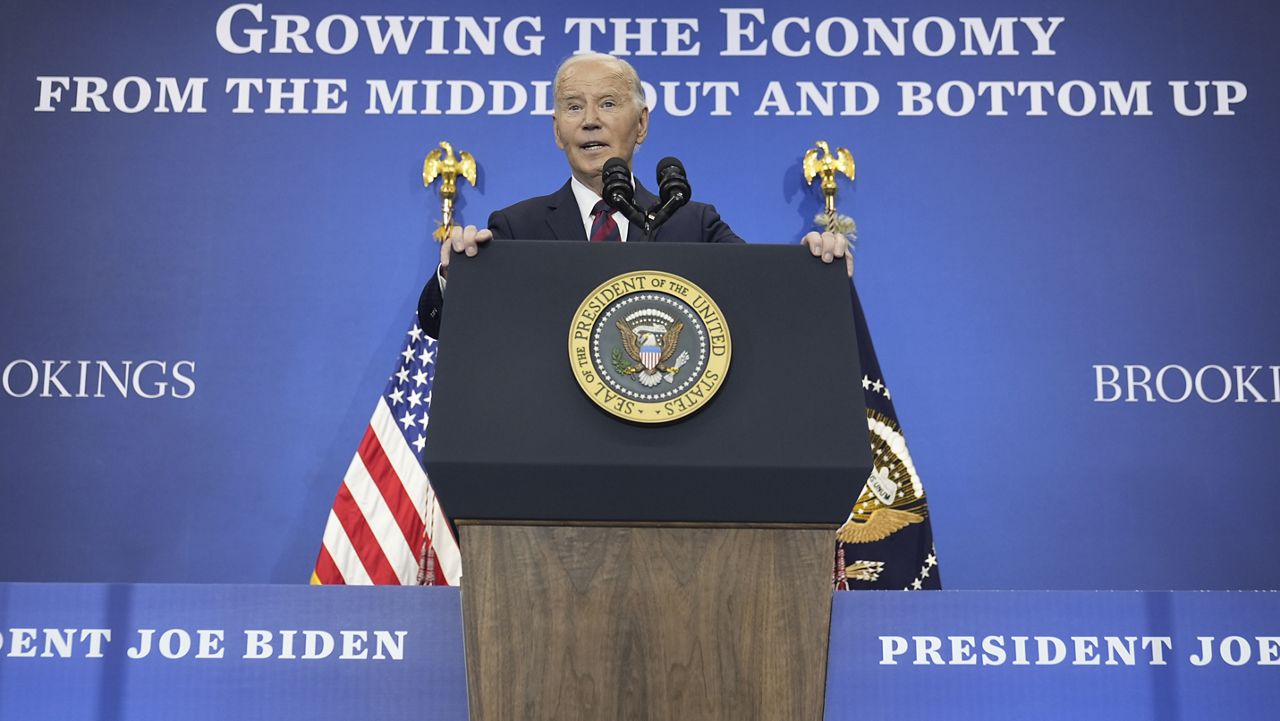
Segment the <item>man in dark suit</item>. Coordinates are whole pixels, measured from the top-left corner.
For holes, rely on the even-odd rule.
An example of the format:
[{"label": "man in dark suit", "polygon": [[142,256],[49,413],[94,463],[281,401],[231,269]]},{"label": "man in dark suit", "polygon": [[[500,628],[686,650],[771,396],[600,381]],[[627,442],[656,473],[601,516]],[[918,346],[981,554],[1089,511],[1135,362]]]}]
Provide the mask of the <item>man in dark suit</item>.
[{"label": "man in dark suit", "polygon": [[[553,194],[526,200],[491,214],[488,225],[493,237],[504,239],[572,240],[587,241],[590,227],[584,223],[574,191],[574,181],[570,180]],[[743,242],[720,217],[713,206],[692,201],[675,212],[668,221],[646,234],[643,228],[630,228],[626,240],[630,242],[649,241],[656,242]],[[639,182],[635,182],[635,203],[642,208],[652,207],[659,200]]]},{"label": "man in dark suit", "polygon": [[[534,240],[697,242],[744,242],[724,222],[712,206],[691,201],[647,236],[642,228],[632,228],[623,214],[614,212],[601,198],[603,186],[602,169],[608,159],[619,156],[630,166],[635,149],[647,137],[649,114],[638,75],[628,62],[612,56],[588,53],[570,57],[558,68],[553,86],[553,125],[556,144],[565,154],[572,172],[569,181],[554,194],[526,200],[491,214],[487,229],[454,228],[449,240],[442,244],[439,269],[425,287],[419,302],[419,320],[427,334],[437,338],[451,253],[476,254],[480,245],[492,238]],[[801,241],[826,263],[843,257],[851,275],[852,261],[844,235],[811,232]],[[634,197],[640,207],[651,207],[657,199],[637,182]]]}]

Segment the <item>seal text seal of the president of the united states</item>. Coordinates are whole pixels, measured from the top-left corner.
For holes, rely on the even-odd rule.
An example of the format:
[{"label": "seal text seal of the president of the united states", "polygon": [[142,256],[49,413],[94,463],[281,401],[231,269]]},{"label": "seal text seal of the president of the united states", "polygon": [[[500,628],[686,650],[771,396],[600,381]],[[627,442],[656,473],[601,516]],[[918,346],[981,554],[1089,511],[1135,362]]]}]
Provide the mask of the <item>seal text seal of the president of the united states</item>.
[{"label": "seal text seal of the president of the united states", "polygon": [[702,409],[722,386],[729,367],[732,346],[728,326],[718,306],[706,292],[685,278],[661,271],[632,271],[604,281],[586,297],[573,316],[569,336],[569,358],[574,375],[586,395],[605,411],[621,418],[642,423],[662,423],[676,420]]}]

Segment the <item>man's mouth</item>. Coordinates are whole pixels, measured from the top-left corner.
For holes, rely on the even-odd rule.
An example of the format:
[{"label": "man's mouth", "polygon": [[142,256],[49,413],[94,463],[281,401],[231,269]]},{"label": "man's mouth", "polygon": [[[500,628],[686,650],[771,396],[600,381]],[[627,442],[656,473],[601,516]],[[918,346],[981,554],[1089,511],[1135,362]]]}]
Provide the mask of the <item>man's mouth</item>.
[{"label": "man's mouth", "polygon": [[580,148],[585,151],[591,151],[601,149],[608,147],[605,143],[594,141],[580,144]]}]

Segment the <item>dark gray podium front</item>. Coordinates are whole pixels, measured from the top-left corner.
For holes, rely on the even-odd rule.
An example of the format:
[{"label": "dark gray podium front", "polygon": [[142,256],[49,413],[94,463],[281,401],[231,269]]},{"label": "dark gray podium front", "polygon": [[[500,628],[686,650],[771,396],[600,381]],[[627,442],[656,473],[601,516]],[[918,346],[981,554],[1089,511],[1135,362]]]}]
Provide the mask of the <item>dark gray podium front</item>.
[{"label": "dark gray podium front", "polygon": [[[547,719],[813,719],[822,717],[835,528],[844,520],[871,467],[848,281],[840,264],[823,265],[799,247],[695,244],[603,244],[512,241],[491,243],[478,256],[451,264],[425,459],[432,483],[460,533],[464,578],[462,594],[472,721]],[[567,350],[577,306],[604,280],[633,271],[661,271],[685,277],[708,293],[719,306],[732,336],[732,361],[718,394],[696,413],[664,426],[617,419],[593,404],[575,381]]]}]

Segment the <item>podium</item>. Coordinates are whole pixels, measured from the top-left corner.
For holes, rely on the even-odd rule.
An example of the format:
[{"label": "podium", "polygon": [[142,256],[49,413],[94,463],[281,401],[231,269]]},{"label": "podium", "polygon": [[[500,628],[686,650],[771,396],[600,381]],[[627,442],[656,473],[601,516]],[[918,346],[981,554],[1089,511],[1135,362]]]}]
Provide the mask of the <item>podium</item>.
[{"label": "podium", "polygon": [[[610,244],[494,241],[474,258],[457,258],[451,266],[425,459],[431,481],[458,531],[463,563],[462,602],[471,721],[760,719],[821,720],[831,602],[834,529],[843,522],[871,467],[848,282],[841,264],[822,265],[800,247],[662,243]],[[670,423],[632,422],[603,411],[576,382],[569,349],[579,307],[610,278],[678,275],[715,301],[731,336],[732,356],[720,387],[697,411]]]}]

